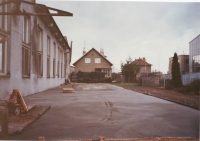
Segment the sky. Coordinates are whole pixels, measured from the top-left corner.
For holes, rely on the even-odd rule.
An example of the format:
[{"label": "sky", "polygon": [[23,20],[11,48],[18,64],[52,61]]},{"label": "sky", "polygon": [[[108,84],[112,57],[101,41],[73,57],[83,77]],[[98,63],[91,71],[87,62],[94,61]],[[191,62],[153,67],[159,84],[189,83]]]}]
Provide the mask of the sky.
[{"label": "sky", "polygon": [[194,1],[190,2],[180,1],[173,2],[169,1],[93,1],[76,1],[40,0],[36,0],[37,3],[44,4],[47,6],[55,8],[73,13],[73,17],[54,17],[54,19],[64,36],[67,36],[69,44],[73,40],[72,59],[71,65],[78,60],[82,56],[84,46],[87,52],[94,47],[98,52],[102,48],[104,49],[104,53],[109,61],[113,64],[113,72],[119,72],[120,70],[121,62],[125,63],[129,55],[133,60],[145,57],[148,63],[152,64],[152,71],[160,71],[164,73],[168,72],[169,57],[173,57],[175,52],[179,55],[185,54],[189,56],[189,42],[200,34],[200,1]]}]

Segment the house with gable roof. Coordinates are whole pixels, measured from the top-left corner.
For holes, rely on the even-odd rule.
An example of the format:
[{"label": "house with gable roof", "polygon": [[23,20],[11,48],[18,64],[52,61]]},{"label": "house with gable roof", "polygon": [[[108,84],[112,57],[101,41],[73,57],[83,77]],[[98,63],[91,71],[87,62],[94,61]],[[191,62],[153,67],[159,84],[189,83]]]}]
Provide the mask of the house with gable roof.
[{"label": "house with gable roof", "polygon": [[93,48],[87,52],[85,51],[85,47],[83,51],[83,56],[79,59],[73,64],[75,67],[75,72],[81,71],[82,72],[102,72],[106,73],[105,77],[111,77],[112,75],[112,68],[111,68],[113,64],[110,62],[104,54],[104,50],[102,49],[100,49],[100,52]]},{"label": "house with gable roof", "polygon": [[139,72],[136,76],[136,80],[137,79],[139,78],[141,74],[146,74],[151,73],[151,67],[152,65],[146,62],[146,58],[142,57],[144,58],[135,59],[135,61],[131,62],[134,64],[140,67],[140,71]]}]

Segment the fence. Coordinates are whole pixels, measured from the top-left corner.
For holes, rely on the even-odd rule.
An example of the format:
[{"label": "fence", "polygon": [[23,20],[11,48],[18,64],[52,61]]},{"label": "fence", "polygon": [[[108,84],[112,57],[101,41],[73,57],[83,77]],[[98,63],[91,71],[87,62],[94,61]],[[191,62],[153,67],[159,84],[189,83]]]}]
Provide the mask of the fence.
[{"label": "fence", "polygon": [[183,85],[185,85],[196,79],[200,79],[200,72],[196,73],[184,74],[182,74],[182,81]]},{"label": "fence", "polygon": [[146,86],[155,87],[159,87],[160,86],[159,82],[160,78],[159,76],[152,76],[148,77],[142,77],[142,86]]},{"label": "fence", "polygon": [[[158,75],[157,77],[153,76],[145,77],[144,76],[140,79],[142,79],[141,85],[142,83],[142,86],[149,86],[160,87],[158,86],[163,87],[168,87],[170,85],[170,81],[172,78],[173,77],[169,74],[161,74],[159,77],[159,81],[158,79]],[[183,85],[185,85],[191,82],[196,79],[200,79],[200,72],[197,73],[183,74],[182,75],[182,81]]]}]

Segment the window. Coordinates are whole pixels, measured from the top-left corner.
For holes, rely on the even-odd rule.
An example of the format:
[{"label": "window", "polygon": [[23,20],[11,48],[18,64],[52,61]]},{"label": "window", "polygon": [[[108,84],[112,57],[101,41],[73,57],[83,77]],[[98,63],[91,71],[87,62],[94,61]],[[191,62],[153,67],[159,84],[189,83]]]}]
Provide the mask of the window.
[{"label": "window", "polygon": [[41,77],[43,76],[43,59],[42,54],[39,54],[38,57],[38,63],[39,61],[38,66],[38,76]]},{"label": "window", "polygon": [[30,72],[29,61],[29,51],[30,53],[29,48],[23,47],[22,48],[22,73],[23,77],[25,77],[30,76]]},{"label": "window", "polygon": [[91,59],[89,58],[85,58],[85,63],[91,63]]},{"label": "window", "polygon": [[[3,45],[4,44],[0,43],[0,73],[4,72],[3,71]],[[0,37],[0,39],[1,39],[1,38]]]},{"label": "window", "polygon": [[57,69],[57,75],[59,78],[59,72],[60,74],[59,70],[60,72],[59,66],[60,68],[60,50],[58,46],[58,56]]},{"label": "window", "polygon": [[[0,28],[7,31],[7,20],[8,16],[6,15],[0,15]],[[0,6],[0,12],[7,12],[8,10],[8,4]],[[2,2],[6,2],[6,0],[2,0]]]},{"label": "window", "polygon": [[95,63],[101,63],[101,59],[99,58],[95,58]]},{"label": "window", "polygon": [[23,42],[28,44],[30,41],[30,28],[29,23],[30,25],[29,20],[29,18],[25,16],[24,15],[23,26]]},{"label": "window", "polygon": [[55,70],[56,72],[56,43],[54,41],[53,46],[54,44],[54,50],[53,63],[53,76],[54,78],[56,74]]},{"label": "window", "polygon": [[47,36],[47,56],[50,56],[50,38],[51,37]]},{"label": "window", "polygon": [[105,77],[110,77],[110,70],[106,69],[104,69],[103,72],[105,73]]},{"label": "window", "polygon": [[193,56],[193,66],[194,72],[200,72],[200,55],[197,55]]},{"label": "window", "polygon": [[51,37],[47,36],[47,76],[49,79],[50,75],[50,38]]},{"label": "window", "polygon": [[0,42],[1,40],[0,47],[0,74],[5,74],[6,72],[6,64],[7,60],[6,62],[7,58],[7,42],[5,37],[1,37],[0,35]]},{"label": "window", "polygon": [[50,78],[50,59],[51,58],[47,57],[47,78]]},{"label": "window", "polygon": [[60,55],[61,61],[60,59],[61,65],[61,77],[63,77],[63,53],[64,52],[60,51]]},{"label": "window", "polygon": [[186,65],[190,64],[189,63],[189,59],[186,59]]},{"label": "window", "polygon": [[42,40],[43,42],[42,33],[42,29],[38,27],[37,37],[38,41],[37,40],[38,54],[38,76],[41,77],[43,76],[43,53]]},{"label": "window", "polygon": [[42,52],[42,48],[43,50],[42,45],[42,30],[39,26],[37,32],[37,41],[38,45],[37,43],[38,47],[38,51]]}]

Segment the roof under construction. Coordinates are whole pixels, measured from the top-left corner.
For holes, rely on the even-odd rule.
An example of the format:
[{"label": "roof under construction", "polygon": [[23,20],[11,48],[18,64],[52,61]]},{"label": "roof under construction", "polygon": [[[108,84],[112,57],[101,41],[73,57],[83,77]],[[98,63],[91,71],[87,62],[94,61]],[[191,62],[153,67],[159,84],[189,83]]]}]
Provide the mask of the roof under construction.
[{"label": "roof under construction", "polygon": [[[47,6],[42,4],[35,3],[35,1],[33,2],[22,0],[12,0],[14,1],[9,1],[1,3],[0,2],[0,6],[3,6],[9,4],[14,4],[12,11],[6,12],[0,12],[0,15],[16,15],[37,16],[41,17],[42,16],[41,20],[46,24],[49,29],[64,48],[66,48],[70,49],[70,48],[66,39],[62,34],[60,30],[57,25],[52,16],[73,16],[73,14],[69,12],[65,11],[50,7]],[[28,12],[24,10],[22,12],[21,8],[20,10],[21,4],[26,4],[32,6],[35,10],[35,12]]]}]

